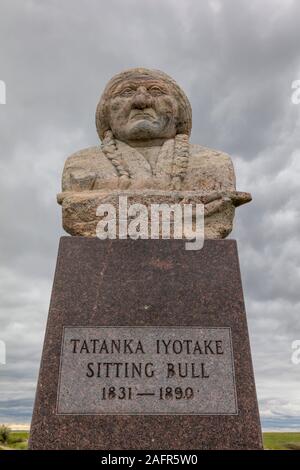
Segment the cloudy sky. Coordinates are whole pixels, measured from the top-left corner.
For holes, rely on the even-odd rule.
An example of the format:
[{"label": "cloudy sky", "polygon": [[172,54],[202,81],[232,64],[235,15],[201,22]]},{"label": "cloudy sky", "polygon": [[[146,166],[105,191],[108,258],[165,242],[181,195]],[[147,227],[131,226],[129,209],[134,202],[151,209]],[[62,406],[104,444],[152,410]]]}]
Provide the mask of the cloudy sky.
[{"label": "cloudy sky", "polygon": [[114,0],[0,0],[0,80],[6,81],[7,103],[0,106],[0,193],[1,229],[0,300],[1,304],[0,337],[7,345],[7,365],[0,365],[0,422],[30,422],[59,239],[62,234],[60,206],[55,205],[64,161],[72,152],[98,143],[94,122],[95,107],[104,86],[111,76],[122,69],[137,66],[161,69],[176,79],[189,96],[193,109],[192,142],[219,149],[232,155],[236,171],[238,189],[252,192],[253,202],[237,210],[234,230],[231,235],[238,243],[260,410],[264,428],[300,429],[300,365],[291,363],[292,342],[300,338],[300,217],[300,106],[291,102],[291,83],[300,77],[300,2],[296,0]]}]

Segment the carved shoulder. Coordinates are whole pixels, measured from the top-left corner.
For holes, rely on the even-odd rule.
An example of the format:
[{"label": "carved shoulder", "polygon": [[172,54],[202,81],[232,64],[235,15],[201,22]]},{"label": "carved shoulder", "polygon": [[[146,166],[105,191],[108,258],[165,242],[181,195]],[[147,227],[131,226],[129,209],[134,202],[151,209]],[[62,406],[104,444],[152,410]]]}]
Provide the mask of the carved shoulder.
[{"label": "carved shoulder", "polygon": [[62,191],[81,191],[94,189],[96,183],[98,184],[101,179],[115,176],[115,171],[110,161],[106,157],[99,146],[95,147],[91,147],[78,151],[67,158],[64,168],[62,178]]},{"label": "carved shoulder", "polygon": [[190,162],[187,177],[188,184],[194,188],[192,189],[203,189],[204,191],[221,190],[235,190],[235,175],[232,161],[229,155],[220,151],[194,144],[190,146]]}]

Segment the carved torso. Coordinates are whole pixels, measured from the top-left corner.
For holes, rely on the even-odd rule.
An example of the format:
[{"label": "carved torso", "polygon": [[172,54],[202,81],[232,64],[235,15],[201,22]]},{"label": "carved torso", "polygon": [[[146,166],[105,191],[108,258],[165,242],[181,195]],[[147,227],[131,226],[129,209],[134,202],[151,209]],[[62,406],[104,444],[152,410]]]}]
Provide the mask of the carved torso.
[{"label": "carved torso", "polygon": [[[62,186],[62,191],[111,190],[120,189],[120,181],[115,167],[98,146],[84,149],[71,155],[66,161],[63,173]],[[181,190],[210,192],[211,191],[235,191],[235,177],[232,163],[230,158],[227,154],[190,143],[189,160],[186,174],[182,182]],[[158,153],[149,148],[148,160],[142,153],[122,142],[118,141],[118,147],[122,156],[122,163],[129,171],[130,177],[130,189],[153,189],[172,190],[171,186],[174,160],[174,140],[170,139],[163,146]],[[150,154],[155,154],[152,160]]]}]

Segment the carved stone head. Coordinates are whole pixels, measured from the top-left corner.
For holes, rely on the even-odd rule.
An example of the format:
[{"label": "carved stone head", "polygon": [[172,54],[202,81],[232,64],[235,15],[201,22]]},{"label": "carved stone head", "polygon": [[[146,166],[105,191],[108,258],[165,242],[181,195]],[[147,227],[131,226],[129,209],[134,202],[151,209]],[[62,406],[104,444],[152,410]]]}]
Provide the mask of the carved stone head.
[{"label": "carved stone head", "polygon": [[96,110],[96,126],[100,139],[104,140],[106,131],[111,131],[114,137],[123,142],[144,141],[156,139],[166,139],[173,138],[178,134],[190,135],[192,123],[192,112],[190,103],[185,94],[173,79],[161,71],[142,68],[133,68],[115,75],[108,83],[102,95]]}]

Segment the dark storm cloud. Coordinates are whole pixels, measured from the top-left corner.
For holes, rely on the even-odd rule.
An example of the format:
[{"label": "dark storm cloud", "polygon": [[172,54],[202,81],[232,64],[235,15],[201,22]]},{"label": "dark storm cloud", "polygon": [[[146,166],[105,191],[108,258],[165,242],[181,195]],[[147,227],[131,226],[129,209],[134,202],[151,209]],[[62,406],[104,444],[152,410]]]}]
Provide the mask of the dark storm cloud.
[{"label": "dark storm cloud", "polygon": [[269,426],[293,427],[299,422],[300,408],[298,393],[300,367],[291,363],[291,341],[300,337],[299,322],[300,249],[299,245],[300,107],[291,103],[291,82],[300,78],[299,31],[300,3],[291,1],[229,0],[225,1],[125,0],[98,1],[68,0],[63,1],[5,0],[1,2],[0,29],[0,78],[7,84],[7,105],[0,105],[1,267],[0,271],[2,307],[0,337],[7,342],[7,364],[0,367],[1,389],[1,420],[29,417],[35,388],[59,237],[62,233],[59,208],[54,199],[60,188],[60,178],[65,158],[74,151],[98,143],[94,122],[95,107],[104,85],[113,74],[123,69],[140,65],[163,70],[175,78],[188,94],[193,108],[193,124],[192,141],[223,150],[232,155],[236,170],[238,188],[252,193],[254,202],[237,210],[236,225],[232,237],[237,238],[247,307],[258,391],[264,423]]}]

